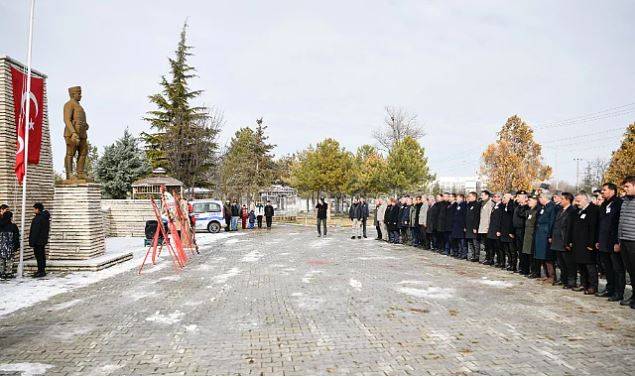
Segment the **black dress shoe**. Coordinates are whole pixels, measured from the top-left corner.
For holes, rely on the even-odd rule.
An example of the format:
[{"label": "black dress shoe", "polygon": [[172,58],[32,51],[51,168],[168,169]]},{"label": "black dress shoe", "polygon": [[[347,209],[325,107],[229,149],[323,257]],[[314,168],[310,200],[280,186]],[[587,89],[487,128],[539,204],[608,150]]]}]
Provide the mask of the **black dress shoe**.
[{"label": "black dress shoe", "polygon": [[559,286],[563,285],[563,282],[561,281],[556,281],[552,284],[555,286]]},{"label": "black dress shoe", "polygon": [[625,298],[620,301],[620,305],[624,306],[628,306],[633,302],[632,297],[631,297],[627,299]]},{"label": "black dress shoe", "polygon": [[596,293],[595,296],[600,297],[612,297],[613,295],[614,294],[605,290],[604,291]]},{"label": "black dress shoe", "polygon": [[585,291],[585,288],[581,286],[577,286],[579,287],[573,287],[572,290],[578,292]]},{"label": "black dress shoe", "polygon": [[623,296],[617,296],[615,295],[608,298],[609,303],[610,302],[614,302],[621,301],[623,298]]},{"label": "black dress shoe", "polygon": [[351,239],[355,239],[357,237],[353,236],[352,235]]}]

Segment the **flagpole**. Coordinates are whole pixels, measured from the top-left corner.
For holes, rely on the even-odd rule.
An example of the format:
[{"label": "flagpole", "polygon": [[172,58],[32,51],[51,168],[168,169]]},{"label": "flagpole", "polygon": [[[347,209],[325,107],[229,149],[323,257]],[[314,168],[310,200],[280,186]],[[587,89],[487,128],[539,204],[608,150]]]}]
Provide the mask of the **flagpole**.
[{"label": "flagpole", "polygon": [[29,32],[28,39],[27,66],[26,102],[24,129],[25,129],[24,152],[24,174],[22,186],[21,220],[21,231],[20,252],[18,270],[18,277],[22,279],[24,270],[24,248],[26,212],[26,203],[28,168],[30,121],[30,106],[31,100],[30,96],[31,90],[31,67],[32,45],[34,14],[34,4],[35,0],[30,0]]}]

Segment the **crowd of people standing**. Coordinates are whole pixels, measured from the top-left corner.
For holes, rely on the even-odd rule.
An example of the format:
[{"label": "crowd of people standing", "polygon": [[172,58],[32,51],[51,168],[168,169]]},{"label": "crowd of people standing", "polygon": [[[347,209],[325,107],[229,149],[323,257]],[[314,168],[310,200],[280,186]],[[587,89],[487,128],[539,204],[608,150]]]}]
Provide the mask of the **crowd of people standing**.
[{"label": "crowd of people standing", "polygon": [[[635,298],[625,298],[626,275],[630,277],[631,287],[635,279],[635,176],[629,176],[622,183],[622,194],[615,183],[608,182],[591,195],[585,192],[571,193],[539,189],[532,192],[521,191],[502,193],[492,193],[486,190],[465,194],[445,193],[434,196],[404,196],[400,198],[379,199],[375,201],[374,222],[379,240],[418,247],[454,257],[503,269],[551,284],[597,296],[635,308]],[[355,199],[350,207],[349,216],[352,222],[352,238],[361,238],[360,226],[366,238],[366,220],[368,216],[368,205],[364,199]],[[602,274],[606,279],[605,290],[599,291],[598,278]]]},{"label": "crowd of people standing", "polygon": [[274,209],[269,200],[263,206],[262,202],[251,203],[248,207],[247,204],[239,205],[237,200],[235,199],[231,202],[226,199],[223,210],[226,225],[225,227],[225,231],[238,231],[238,224],[240,221],[242,229],[247,229],[262,228],[264,218],[267,230],[271,228],[274,214]]}]

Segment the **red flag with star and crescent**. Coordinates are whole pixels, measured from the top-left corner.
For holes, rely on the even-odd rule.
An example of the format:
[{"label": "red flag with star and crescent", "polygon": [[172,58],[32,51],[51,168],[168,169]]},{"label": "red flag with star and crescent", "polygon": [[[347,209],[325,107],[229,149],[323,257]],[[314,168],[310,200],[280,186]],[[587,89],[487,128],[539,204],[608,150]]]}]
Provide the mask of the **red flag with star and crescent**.
[{"label": "red flag with star and crescent", "polygon": [[[31,76],[31,84],[30,93],[26,93],[27,83],[27,74],[21,70],[15,67],[11,67],[12,84],[13,88],[14,110],[17,136],[15,169],[16,177],[21,185],[25,174],[25,126],[28,122],[29,132],[28,164],[39,164],[42,138],[42,129],[44,114],[44,78]],[[29,113],[29,119],[26,123],[26,105],[27,101],[31,101]]]}]

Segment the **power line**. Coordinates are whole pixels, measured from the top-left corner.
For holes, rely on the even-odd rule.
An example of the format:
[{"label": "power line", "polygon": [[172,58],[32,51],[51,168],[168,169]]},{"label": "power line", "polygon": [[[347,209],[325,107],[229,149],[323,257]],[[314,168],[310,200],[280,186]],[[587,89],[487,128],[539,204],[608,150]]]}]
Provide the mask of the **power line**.
[{"label": "power line", "polygon": [[559,120],[555,120],[535,123],[537,124],[536,129],[548,128],[552,125],[559,124],[567,122],[576,121],[582,120],[589,117],[593,118],[598,116],[607,115],[606,113],[614,113],[622,111],[633,112],[635,109],[627,109],[635,105],[635,101],[630,103],[626,104],[609,108],[595,112],[571,117]]}]

